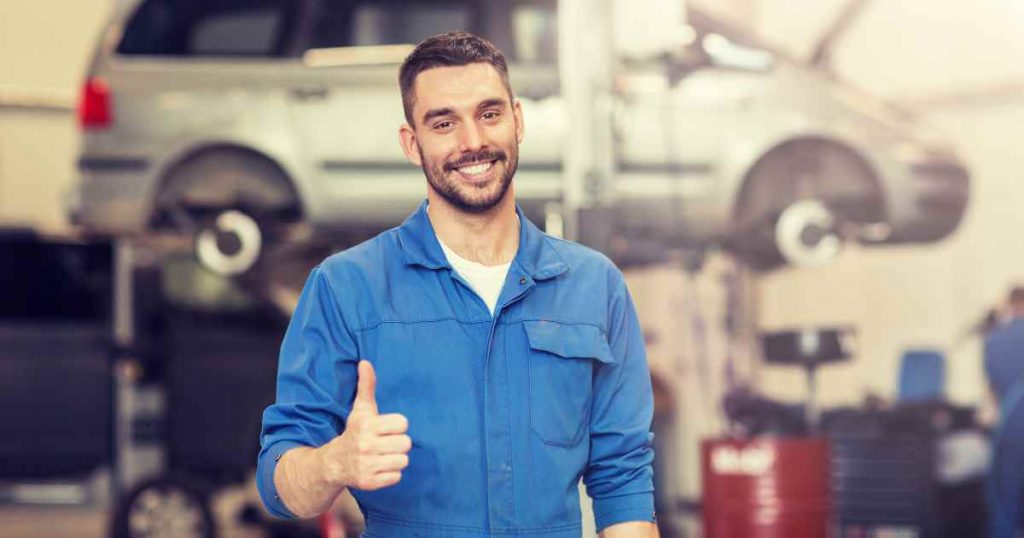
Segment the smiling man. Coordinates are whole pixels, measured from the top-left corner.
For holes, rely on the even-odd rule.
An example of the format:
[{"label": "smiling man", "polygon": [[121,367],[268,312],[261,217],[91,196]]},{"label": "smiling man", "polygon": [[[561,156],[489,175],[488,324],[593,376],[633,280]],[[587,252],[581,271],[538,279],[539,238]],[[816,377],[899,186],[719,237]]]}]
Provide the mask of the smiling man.
[{"label": "smiling man", "polygon": [[[455,67],[441,66],[419,73],[414,80],[402,81],[403,88],[408,86],[406,110],[408,123],[400,128],[400,141],[407,156],[424,170],[431,190],[460,212],[483,214],[502,202],[508,204],[513,200],[508,195],[518,162],[518,144],[523,138],[522,112],[518,101],[513,102],[505,80],[492,65],[484,62]],[[415,110],[421,113],[419,120],[413,116]],[[454,109],[453,104],[462,105],[462,110]]]},{"label": "smiling man", "polygon": [[407,123],[399,128],[400,143],[409,160],[423,168],[427,181],[427,199],[402,225],[323,261],[310,275],[281,348],[277,400],[264,414],[257,482],[266,508],[280,517],[310,517],[326,511],[345,488],[351,489],[367,519],[366,537],[580,537],[581,521],[577,484],[582,477],[593,500],[596,526],[604,538],[654,536],[651,433],[652,395],[641,331],[621,274],[607,258],[583,246],[545,235],[516,207],[514,177],[525,130],[521,106],[511,92],[505,58],[491,43],[469,33],[437,35],[422,42],[403,63],[399,78]]}]

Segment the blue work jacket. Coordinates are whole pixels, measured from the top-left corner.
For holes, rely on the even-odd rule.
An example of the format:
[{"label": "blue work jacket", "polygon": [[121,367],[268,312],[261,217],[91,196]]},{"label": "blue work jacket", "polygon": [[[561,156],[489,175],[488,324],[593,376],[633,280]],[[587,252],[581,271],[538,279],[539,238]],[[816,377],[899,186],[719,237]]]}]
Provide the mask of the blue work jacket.
[{"label": "blue work jacket", "polygon": [[520,243],[493,316],[486,305],[449,264],[435,236],[424,203],[402,225],[323,261],[309,276],[281,347],[276,402],[264,411],[257,481],[266,508],[279,517],[293,517],[277,495],[273,481],[276,463],[287,450],[300,446],[320,447],[342,432],[356,392],[358,359],[372,361],[377,376],[376,397],[380,412],[406,415],[413,446],[400,483],[374,491],[351,490],[367,519],[366,537],[579,537],[582,529],[577,485],[581,475],[592,498],[597,529],[625,521],[653,521],[652,448],[652,392],[641,330],[621,273],[606,257],[586,247],[543,234],[517,209],[521,222]]},{"label": "blue work jacket", "polygon": [[1018,382],[1024,381],[1024,317],[1015,317],[990,331],[985,341],[984,364],[985,372],[990,385],[996,397],[1000,404],[1004,403],[1005,397]]}]

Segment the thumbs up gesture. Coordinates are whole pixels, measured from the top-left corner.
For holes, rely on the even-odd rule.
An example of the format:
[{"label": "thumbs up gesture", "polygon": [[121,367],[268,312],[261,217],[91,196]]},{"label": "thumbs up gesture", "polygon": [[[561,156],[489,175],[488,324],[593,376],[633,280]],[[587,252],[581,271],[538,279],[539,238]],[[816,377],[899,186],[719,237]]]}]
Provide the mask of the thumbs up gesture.
[{"label": "thumbs up gesture", "polygon": [[363,490],[374,490],[393,485],[401,480],[401,471],[408,465],[408,453],[411,448],[411,438],[407,435],[408,423],[406,417],[400,414],[379,414],[375,397],[376,378],[373,365],[363,359],[358,365],[358,380],[356,396],[343,433],[329,442],[320,452],[325,476],[329,482],[344,487],[352,487]]}]

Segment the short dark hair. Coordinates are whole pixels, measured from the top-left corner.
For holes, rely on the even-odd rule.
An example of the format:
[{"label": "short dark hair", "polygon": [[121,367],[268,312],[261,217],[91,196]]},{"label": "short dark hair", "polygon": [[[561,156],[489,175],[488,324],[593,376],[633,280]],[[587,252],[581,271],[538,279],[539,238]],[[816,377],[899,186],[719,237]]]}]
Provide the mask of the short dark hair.
[{"label": "short dark hair", "polygon": [[511,99],[513,94],[510,86],[506,59],[500,50],[488,40],[468,32],[456,31],[431,36],[420,42],[404,61],[399,72],[399,81],[405,118],[410,125],[414,126],[412,111],[415,100],[413,88],[417,77],[422,72],[433,68],[463,66],[475,63],[488,63],[496,69]]}]

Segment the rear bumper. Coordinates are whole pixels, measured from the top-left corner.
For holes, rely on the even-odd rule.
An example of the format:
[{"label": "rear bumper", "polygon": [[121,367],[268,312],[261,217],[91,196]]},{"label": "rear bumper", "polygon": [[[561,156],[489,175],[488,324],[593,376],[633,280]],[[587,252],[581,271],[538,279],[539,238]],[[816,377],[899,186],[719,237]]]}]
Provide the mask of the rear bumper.
[{"label": "rear bumper", "polygon": [[147,226],[152,205],[152,195],[154,188],[150,163],[140,159],[102,158],[83,158],[79,161],[80,178],[77,185],[67,196],[65,206],[71,221],[97,233],[116,235],[143,232]]}]

